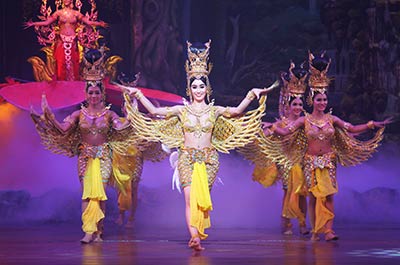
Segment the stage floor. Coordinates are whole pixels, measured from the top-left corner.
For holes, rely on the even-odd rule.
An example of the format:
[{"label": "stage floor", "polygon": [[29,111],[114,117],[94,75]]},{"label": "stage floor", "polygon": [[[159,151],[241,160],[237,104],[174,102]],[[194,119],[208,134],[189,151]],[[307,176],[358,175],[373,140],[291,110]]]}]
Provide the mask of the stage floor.
[{"label": "stage floor", "polygon": [[152,229],[123,229],[111,228],[106,224],[107,232],[104,243],[94,243],[86,245],[80,244],[79,240],[82,235],[79,224],[51,224],[49,225],[37,225],[30,227],[0,227],[0,264],[93,264],[97,265],[110,264],[188,264],[192,265],[235,264],[288,264],[292,265],[309,264],[319,265],[348,264],[400,264],[400,227],[384,228],[371,227],[367,228],[361,228],[339,227],[336,231],[340,236],[340,240],[336,242],[311,242],[308,238],[295,235],[287,236],[280,235],[278,231],[270,229],[215,229],[209,230],[210,237],[204,243],[205,250],[197,255],[187,248],[188,237],[185,230],[156,228]]}]

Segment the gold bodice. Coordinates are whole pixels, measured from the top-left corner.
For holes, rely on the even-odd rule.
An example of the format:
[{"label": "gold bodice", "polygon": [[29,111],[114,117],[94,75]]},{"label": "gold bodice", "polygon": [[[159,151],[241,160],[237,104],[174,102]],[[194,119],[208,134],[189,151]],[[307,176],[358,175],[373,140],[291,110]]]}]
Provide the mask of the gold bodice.
[{"label": "gold bodice", "polygon": [[[212,133],[214,126],[216,118],[215,117],[215,108],[210,103],[204,111],[198,113],[192,110],[187,104],[181,113],[180,118],[182,126],[184,133],[194,133],[196,137],[201,137],[201,134]],[[196,122],[194,125],[189,118],[188,115],[192,115],[196,118]],[[201,118],[206,115],[209,115],[203,124]]]},{"label": "gold bodice", "polygon": [[111,117],[108,110],[106,110],[100,115],[93,117],[85,115],[84,111],[81,110],[79,117],[79,127],[81,134],[86,134],[101,135],[105,137],[107,137],[109,134],[111,130],[112,126]]},{"label": "gold bodice", "polygon": [[307,114],[305,118],[305,133],[307,137],[307,139],[312,140],[328,141],[332,140],[335,132],[335,129],[333,125],[333,117],[329,114],[325,114],[323,118],[319,120],[313,119],[310,114]]}]

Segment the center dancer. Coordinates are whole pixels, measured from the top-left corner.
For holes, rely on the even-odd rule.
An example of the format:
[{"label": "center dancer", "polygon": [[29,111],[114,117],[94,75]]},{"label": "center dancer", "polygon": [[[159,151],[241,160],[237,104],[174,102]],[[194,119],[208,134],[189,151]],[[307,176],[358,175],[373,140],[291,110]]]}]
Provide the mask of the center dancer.
[{"label": "center dancer", "polygon": [[[208,237],[204,230],[211,226],[209,212],[212,208],[210,193],[219,167],[218,155],[217,151],[227,153],[231,149],[243,146],[253,140],[260,127],[261,117],[265,109],[265,97],[261,97],[260,105],[257,109],[240,116],[254,99],[266,94],[279,84],[275,83],[268,88],[253,88],[237,107],[230,107],[214,106],[213,101],[209,101],[212,91],[208,76],[211,70],[211,66],[208,62],[210,45],[211,41],[207,41],[202,48],[194,48],[191,43],[187,43],[188,59],[186,63],[187,81],[186,93],[190,100],[183,105],[168,107],[155,107],[143,94],[139,89],[125,86],[120,87],[134,97],[153,115],[162,116],[162,119],[151,119],[138,112],[137,109],[127,104],[128,117],[137,130],[140,136],[150,141],[160,141],[171,148],[178,148],[178,168],[180,184],[183,189],[186,204],[185,209],[187,226],[191,236],[188,246],[196,251],[204,250],[200,242]],[[129,103],[131,98],[125,93],[125,100]]]}]

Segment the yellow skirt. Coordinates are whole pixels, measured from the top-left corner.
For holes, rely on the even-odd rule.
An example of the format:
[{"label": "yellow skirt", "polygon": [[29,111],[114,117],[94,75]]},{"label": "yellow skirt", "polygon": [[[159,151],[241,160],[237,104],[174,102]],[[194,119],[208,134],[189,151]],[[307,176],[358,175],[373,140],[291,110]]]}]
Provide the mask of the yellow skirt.
[{"label": "yellow skirt", "polygon": [[85,210],[82,214],[82,223],[83,221],[82,230],[86,233],[91,234],[98,231],[97,226],[98,222],[105,217],[103,212],[100,207],[100,201],[108,200],[104,189],[100,168],[100,158],[89,158],[88,161],[86,171],[83,180],[83,191],[82,200],[89,199],[89,203]]},{"label": "yellow skirt", "polygon": [[333,187],[328,168],[316,168],[314,172],[315,172],[315,177],[318,184],[314,186],[309,190],[316,198],[315,220],[315,224],[313,228],[313,233],[323,233],[326,231],[325,226],[326,223],[334,218],[334,213],[329,210],[326,206],[326,197],[334,194],[338,192],[337,187]]},{"label": "yellow skirt", "polygon": [[301,224],[305,224],[305,214],[301,210],[299,206],[299,196],[306,196],[305,188],[305,184],[303,172],[300,164],[296,163],[290,170],[289,172],[287,184],[287,194],[283,203],[282,212],[282,216],[286,218],[297,218]]},{"label": "yellow skirt", "polygon": [[193,166],[192,180],[190,194],[190,225],[197,228],[199,235],[201,239],[206,239],[208,235],[204,232],[207,227],[208,229],[211,225],[209,213],[212,209],[212,203],[209,189],[207,172],[205,163],[203,162],[199,163],[195,162]]}]

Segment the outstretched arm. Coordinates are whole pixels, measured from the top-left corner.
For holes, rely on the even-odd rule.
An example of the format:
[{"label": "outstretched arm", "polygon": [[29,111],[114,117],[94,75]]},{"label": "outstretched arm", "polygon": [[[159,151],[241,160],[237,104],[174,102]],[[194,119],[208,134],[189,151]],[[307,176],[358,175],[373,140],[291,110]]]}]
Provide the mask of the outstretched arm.
[{"label": "outstretched arm", "polygon": [[146,98],[140,90],[140,89],[133,87],[129,87],[118,84],[114,84],[117,85],[124,93],[128,93],[130,95],[134,95],[139,102],[144,106],[151,115],[170,116],[179,115],[181,108],[182,110],[182,106],[162,107],[156,107],[150,100]]},{"label": "outstretched arm", "polygon": [[88,25],[96,27],[99,26],[104,28],[108,27],[108,24],[103,21],[92,21],[90,20],[85,16],[81,14],[80,15],[80,20],[84,23]]},{"label": "outstretched arm", "polygon": [[54,124],[57,128],[59,130],[62,132],[65,132],[69,130],[76,122],[79,116],[79,111],[74,112],[70,115],[66,117],[62,123],[58,122],[53,113],[48,105],[47,99],[45,95],[43,93],[42,97],[41,108],[42,106],[43,115]]},{"label": "outstretched arm", "polygon": [[269,128],[263,128],[264,132],[266,132],[266,135],[275,134],[284,136],[292,133],[301,127],[304,126],[304,121],[305,121],[304,117],[299,117],[297,120],[285,127],[282,127],[284,128],[278,126],[278,122],[273,123]]},{"label": "outstretched arm", "polygon": [[237,107],[222,107],[218,106],[217,109],[217,115],[223,115],[227,117],[234,117],[244,112],[245,110],[254,99],[257,98],[257,99],[262,95],[266,94],[271,91],[280,84],[277,80],[275,83],[270,86],[271,87],[261,89],[259,88],[254,88],[250,90],[246,96]]},{"label": "outstretched arm", "polygon": [[58,14],[54,13],[52,15],[48,17],[45,21],[34,22],[31,20],[28,21],[24,23],[24,28],[26,29],[32,26],[47,26],[51,24],[57,20],[57,15]]},{"label": "outstretched arm", "polygon": [[112,121],[113,127],[116,131],[124,129],[129,126],[130,123],[128,119],[124,118],[120,118],[116,113],[112,111],[111,114]]},{"label": "outstretched arm", "polygon": [[346,130],[351,133],[361,133],[366,131],[370,129],[381,128],[388,124],[392,123],[394,121],[391,117],[386,119],[383,121],[374,121],[372,120],[364,124],[357,125],[353,125],[350,123],[346,122],[335,116],[334,117],[334,125],[337,126],[342,129]]}]

